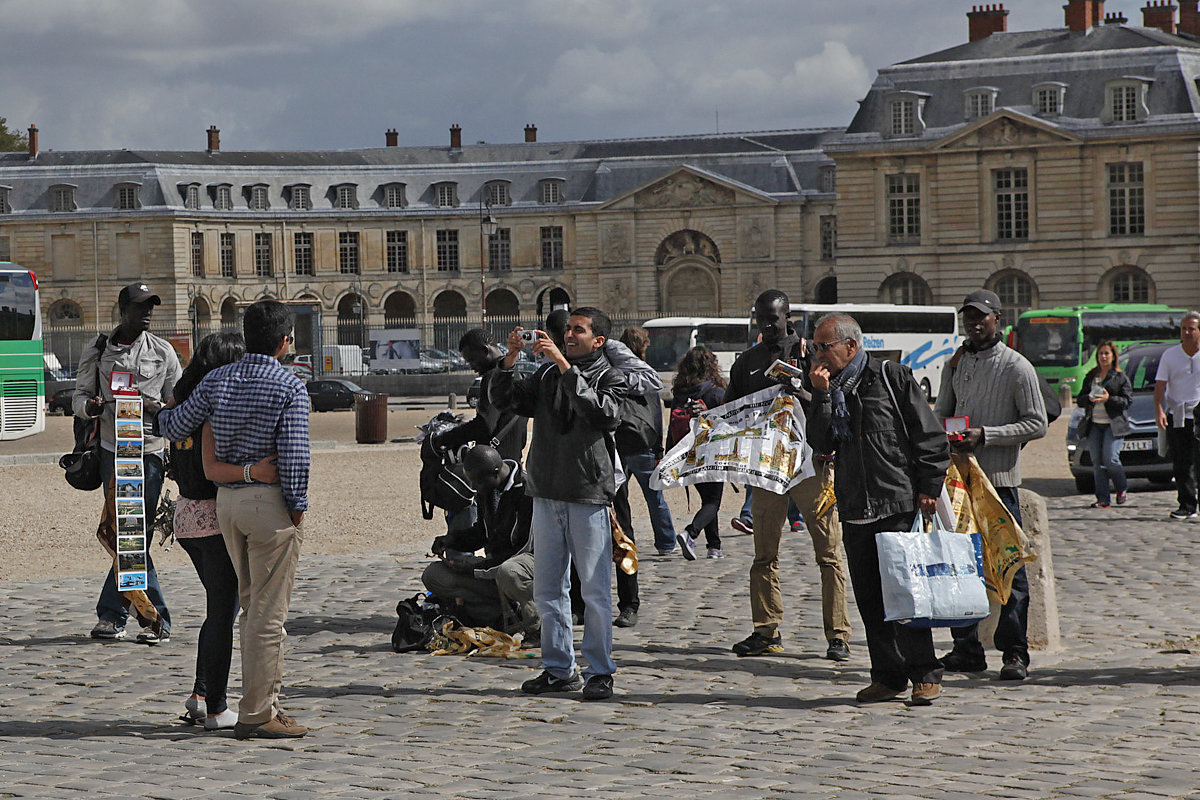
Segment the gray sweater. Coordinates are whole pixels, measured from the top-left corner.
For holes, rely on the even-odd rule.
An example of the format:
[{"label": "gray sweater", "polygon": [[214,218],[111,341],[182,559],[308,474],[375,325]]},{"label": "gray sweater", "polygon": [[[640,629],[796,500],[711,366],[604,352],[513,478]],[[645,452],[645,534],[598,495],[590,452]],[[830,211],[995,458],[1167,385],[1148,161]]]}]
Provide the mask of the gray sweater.
[{"label": "gray sweater", "polygon": [[1027,441],[1043,437],[1047,431],[1046,411],[1035,371],[1026,358],[1000,342],[979,354],[963,350],[957,365],[953,370],[948,363],[943,369],[940,388],[934,411],[938,417],[969,416],[970,426],[983,428],[983,446],[975,451],[978,461],[995,487],[1018,487],[1021,483],[1019,464],[1020,446]]}]

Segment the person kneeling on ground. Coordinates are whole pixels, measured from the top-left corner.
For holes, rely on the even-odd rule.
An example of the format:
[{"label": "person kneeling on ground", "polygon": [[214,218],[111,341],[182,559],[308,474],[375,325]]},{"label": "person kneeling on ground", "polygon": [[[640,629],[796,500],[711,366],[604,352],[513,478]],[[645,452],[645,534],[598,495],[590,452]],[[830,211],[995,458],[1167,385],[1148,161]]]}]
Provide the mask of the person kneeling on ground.
[{"label": "person kneeling on ground", "polygon": [[[422,575],[423,585],[465,625],[492,628],[510,633],[524,632],[526,641],[537,642],[540,624],[533,598],[533,556],[528,547],[533,501],[525,492],[525,475],[519,463],[502,458],[497,450],[487,445],[478,445],[467,452],[463,464],[468,479],[477,492],[478,521],[471,527],[436,537],[431,548],[441,559],[429,565]],[[485,556],[472,555],[482,547]]]}]

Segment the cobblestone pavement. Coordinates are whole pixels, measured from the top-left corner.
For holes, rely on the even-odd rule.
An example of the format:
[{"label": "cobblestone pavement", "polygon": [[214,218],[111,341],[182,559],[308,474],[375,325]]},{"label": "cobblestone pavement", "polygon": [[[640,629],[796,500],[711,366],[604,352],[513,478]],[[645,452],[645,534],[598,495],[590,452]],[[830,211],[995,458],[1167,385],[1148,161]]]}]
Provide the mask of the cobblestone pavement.
[{"label": "cobblestone pavement", "polygon": [[2,610],[4,679],[0,691],[0,797],[265,797],[292,800],[322,797],[572,797],[635,798],[1073,797],[1154,798],[1188,796],[1200,786],[1200,673],[1197,656],[1200,525],[1165,522],[1174,493],[1132,493],[1130,506],[1108,511],[1087,510],[1085,496],[1050,501],[1064,648],[1056,653],[1034,653],[1033,672],[1025,683],[999,683],[994,669],[984,676],[947,675],[944,696],[931,708],[910,708],[899,702],[860,707],[852,695],[868,681],[865,643],[856,629],[851,662],[839,665],[823,659],[817,575],[807,535],[787,535],[783,556],[786,654],[739,660],[727,648],[749,632],[747,586],[751,538],[729,534],[723,560],[643,559],[640,624],[615,631],[618,694],[614,702],[583,704],[578,696],[524,697],[516,689],[539,663],[393,654],[388,647],[395,602],[419,589],[420,559],[387,555],[303,557],[289,624],[285,708],[317,732],[295,743],[237,742],[229,733],[207,734],[174,722],[190,684],[202,594],[191,571],[172,567],[162,578],[177,621],[172,642],[157,648],[90,641],[95,576],[5,584]]}]

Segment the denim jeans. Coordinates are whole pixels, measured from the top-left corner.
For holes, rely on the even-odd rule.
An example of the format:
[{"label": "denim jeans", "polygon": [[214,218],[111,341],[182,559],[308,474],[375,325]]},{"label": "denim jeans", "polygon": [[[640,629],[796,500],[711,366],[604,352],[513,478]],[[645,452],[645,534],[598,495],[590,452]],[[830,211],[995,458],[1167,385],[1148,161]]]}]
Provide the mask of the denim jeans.
[{"label": "denim jeans", "polygon": [[177,539],[180,545],[190,558],[205,590],[206,598],[206,615],[199,632],[197,652],[196,676],[193,692],[206,698],[207,714],[218,715],[227,709],[227,689],[230,670],[233,641],[233,628],[239,607],[237,578],[222,535],[211,535],[202,537]]},{"label": "denim jeans", "polygon": [[1088,433],[1088,444],[1093,467],[1093,472],[1097,502],[1106,505],[1110,503],[1109,481],[1111,479],[1114,490],[1119,494],[1127,490],[1127,480],[1120,459],[1120,454],[1123,438],[1113,437],[1110,425],[1092,423]]},{"label": "denim jeans", "polygon": [[[149,548],[153,515],[157,509],[163,481],[163,463],[159,454],[144,454],[144,506],[147,511],[147,597],[157,610],[163,621],[165,630],[169,630],[171,625],[170,614],[163,597]],[[103,585],[96,609],[98,620],[111,622],[118,628],[125,628],[128,611],[124,602],[116,587],[115,576],[110,568]],[[104,450],[100,465],[101,478],[106,484],[115,467],[114,454]]]},{"label": "denim jeans", "polygon": [[576,671],[569,595],[570,569],[573,564],[579,576],[585,608],[585,623],[581,652],[588,664],[584,677],[600,674],[612,675],[617,668],[612,658],[612,618],[611,603],[612,543],[608,506],[534,498],[531,534],[534,540],[534,597],[541,620],[542,634],[541,640],[543,668],[558,679],[570,678]]},{"label": "denim jeans", "polygon": [[641,488],[647,507],[651,525],[653,530],[655,547],[659,549],[673,549],[676,545],[674,528],[670,509],[661,491],[651,488],[649,481],[658,461],[652,453],[621,456],[626,471],[635,478]]}]

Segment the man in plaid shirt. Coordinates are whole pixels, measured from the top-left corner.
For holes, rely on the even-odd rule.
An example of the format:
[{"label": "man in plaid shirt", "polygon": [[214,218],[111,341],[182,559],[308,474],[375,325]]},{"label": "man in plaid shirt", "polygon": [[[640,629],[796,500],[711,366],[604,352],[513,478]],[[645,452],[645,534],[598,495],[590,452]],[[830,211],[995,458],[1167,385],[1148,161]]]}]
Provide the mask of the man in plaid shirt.
[{"label": "man in plaid shirt", "polygon": [[[244,483],[218,483],[217,512],[221,530],[238,579],[240,600],[244,612],[241,637],[242,648],[243,695],[234,732],[237,738],[297,738],[309,731],[279,711],[278,696],[282,679],[282,643],[301,542],[303,515],[308,506],[307,489],[310,463],[309,442],[309,400],[304,384],[277,361],[292,345],[293,320],[285,305],[271,299],[251,304],[243,316],[247,353],[240,361],[212,370],[180,407],[161,411],[157,419],[160,432],[172,441],[182,440],[207,421],[211,426],[217,460],[246,467]],[[271,454],[276,455],[280,484],[268,485],[253,482],[248,467]]]}]

